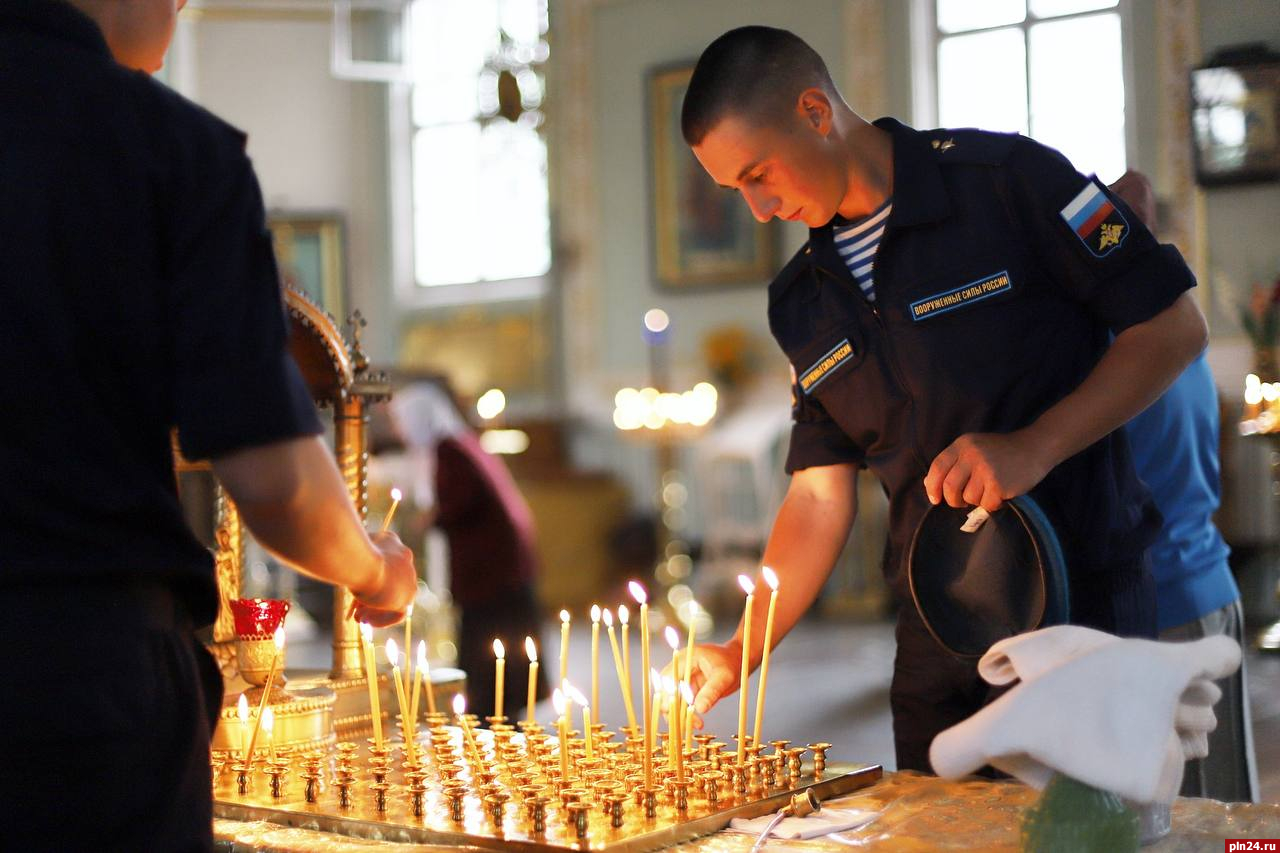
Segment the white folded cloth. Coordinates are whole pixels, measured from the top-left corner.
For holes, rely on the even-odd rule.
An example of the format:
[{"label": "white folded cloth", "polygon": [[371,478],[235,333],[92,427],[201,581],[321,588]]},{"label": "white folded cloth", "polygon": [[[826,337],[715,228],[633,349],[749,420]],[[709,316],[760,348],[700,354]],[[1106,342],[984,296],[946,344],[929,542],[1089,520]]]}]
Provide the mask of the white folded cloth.
[{"label": "white folded cloth", "polygon": [[1019,677],[1023,682],[967,720],[937,735],[929,753],[935,771],[946,778],[967,774],[988,763],[1040,789],[1058,772],[1139,803],[1170,802],[1177,796],[1185,758],[1207,753],[1207,734],[1216,725],[1211,705],[1221,695],[1212,681],[1234,672],[1240,664],[1241,650],[1233,639],[1221,635],[1184,644],[1120,638],[1076,626],[1058,626],[997,642],[979,664],[979,672],[993,684],[1006,684]]},{"label": "white folded cloth", "polygon": [[[803,817],[785,817],[772,832],[771,837],[794,839],[810,839],[837,832],[860,828],[880,816],[881,812],[853,809],[825,808]],[[752,819],[736,818],[731,820],[730,828],[742,832],[757,835],[764,831],[776,815],[771,814]]]}]

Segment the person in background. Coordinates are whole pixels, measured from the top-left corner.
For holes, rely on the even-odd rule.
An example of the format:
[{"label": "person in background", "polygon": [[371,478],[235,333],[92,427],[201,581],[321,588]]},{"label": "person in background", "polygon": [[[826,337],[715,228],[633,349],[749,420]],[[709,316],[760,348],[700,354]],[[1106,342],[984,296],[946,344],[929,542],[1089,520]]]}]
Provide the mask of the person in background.
[{"label": "person in background", "polygon": [[[1125,425],[1137,473],[1150,489],[1164,522],[1149,552],[1156,584],[1158,629],[1160,640],[1192,640],[1223,633],[1244,645],[1244,624],[1239,590],[1228,564],[1230,550],[1212,518],[1220,503],[1218,393],[1204,353],[1200,354],[1159,399]],[[1209,737],[1209,756],[1188,761],[1180,794],[1232,802],[1257,802],[1258,789],[1244,660],[1236,673],[1219,683],[1224,695],[1215,708],[1219,723]],[[1110,187],[1154,233],[1157,227],[1155,197],[1149,180],[1140,172],[1128,171]]]},{"label": "person in background", "polygon": [[0,706],[0,848],[17,851],[210,851],[213,846],[210,737],[222,704],[222,676],[193,631],[214,621],[218,603],[212,556],[185,524],[177,492],[171,436],[175,428],[184,456],[207,460],[260,543],[287,565],[355,593],[359,617],[383,626],[398,621],[414,590],[412,556],[394,535],[366,534],[321,432],[310,396],[288,352],[286,318],[260,194],[242,134],[147,76],[162,65],[182,0],[5,0],[0,3],[0,360],[21,380],[0,429],[0,679],[6,687]]},{"label": "person in background", "polygon": [[[484,450],[447,390],[435,382],[414,382],[396,392],[389,406],[395,429],[407,451],[413,471],[409,506],[415,510],[403,523],[423,532],[430,527],[441,529],[447,541],[451,596],[460,612],[458,664],[468,676],[468,707],[482,718],[494,712],[493,639],[501,639],[509,661],[524,661],[524,638],[531,635],[541,647],[539,613],[533,589],[538,567],[533,516],[504,463]],[[518,720],[529,684],[527,666],[507,664],[504,714]],[[540,667],[536,696],[546,696],[545,667]]]}]

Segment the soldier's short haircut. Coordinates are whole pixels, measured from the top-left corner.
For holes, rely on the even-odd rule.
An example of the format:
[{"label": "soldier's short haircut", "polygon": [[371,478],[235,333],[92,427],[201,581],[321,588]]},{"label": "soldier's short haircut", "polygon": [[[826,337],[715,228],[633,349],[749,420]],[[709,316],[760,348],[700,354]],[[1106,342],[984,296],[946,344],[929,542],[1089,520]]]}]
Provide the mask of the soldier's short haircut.
[{"label": "soldier's short haircut", "polygon": [[730,30],[719,37],[704,50],[695,67],[682,107],[681,125],[684,138],[689,145],[698,145],[719,122],[731,115],[758,124],[779,120],[793,108],[801,92],[810,87],[819,87],[834,95],[835,89],[825,62],[805,41],[787,30],[752,25]]}]

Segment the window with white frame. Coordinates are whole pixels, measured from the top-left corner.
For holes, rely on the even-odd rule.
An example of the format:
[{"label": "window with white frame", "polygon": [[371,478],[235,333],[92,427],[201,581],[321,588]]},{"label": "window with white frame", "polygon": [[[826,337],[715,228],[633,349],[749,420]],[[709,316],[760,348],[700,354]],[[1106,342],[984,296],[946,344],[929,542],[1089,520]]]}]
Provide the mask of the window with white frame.
[{"label": "window with white frame", "polygon": [[411,151],[414,279],[420,287],[531,278],[546,274],[551,262],[546,141],[542,131],[548,20],[547,0],[412,0],[413,78],[411,101]]},{"label": "window with white frame", "polygon": [[977,127],[989,130],[1020,132],[1061,151],[1082,173],[1094,172],[1108,182],[1120,176],[1126,168],[1126,101],[1120,0],[927,0],[933,19],[933,55],[936,71],[937,124],[943,127]]}]

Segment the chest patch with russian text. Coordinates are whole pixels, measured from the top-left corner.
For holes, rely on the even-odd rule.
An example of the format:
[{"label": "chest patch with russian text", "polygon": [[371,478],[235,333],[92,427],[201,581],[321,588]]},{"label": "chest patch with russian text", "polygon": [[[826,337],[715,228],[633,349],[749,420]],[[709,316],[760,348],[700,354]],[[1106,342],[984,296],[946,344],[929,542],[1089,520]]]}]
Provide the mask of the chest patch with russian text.
[{"label": "chest patch with russian text", "polygon": [[918,299],[909,305],[912,320],[918,322],[997,295],[1012,290],[1011,278],[1007,270],[989,275],[961,286]]},{"label": "chest patch with russian text", "polygon": [[839,366],[850,358],[854,353],[851,343],[845,338],[800,375],[798,384],[802,391],[807,395]]},{"label": "chest patch with russian text", "polygon": [[1129,226],[1124,216],[1092,179],[1060,213],[1062,219],[1094,256],[1102,258],[1121,245],[1128,234]]}]

